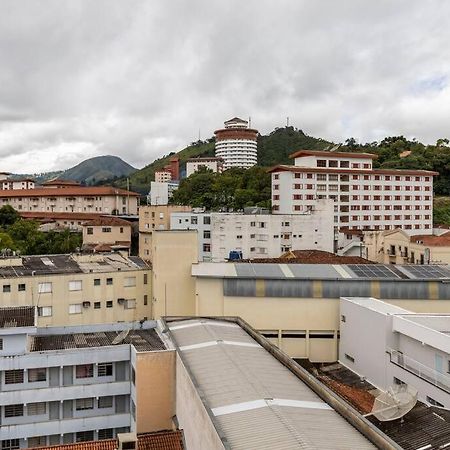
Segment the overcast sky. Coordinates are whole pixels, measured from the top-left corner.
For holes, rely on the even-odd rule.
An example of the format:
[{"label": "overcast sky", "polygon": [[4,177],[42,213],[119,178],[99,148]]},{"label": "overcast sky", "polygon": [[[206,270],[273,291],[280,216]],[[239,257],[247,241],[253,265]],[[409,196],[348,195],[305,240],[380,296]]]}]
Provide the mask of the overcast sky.
[{"label": "overcast sky", "polygon": [[363,141],[373,141],[389,135],[403,134],[431,144],[441,137],[450,137],[450,0],[429,0],[271,0],[125,0],[0,0],[0,171],[37,172],[67,168],[89,157],[104,154],[118,155],[136,167],[142,167],[161,155],[178,150],[197,138],[207,139],[232,116],[252,117],[252,125],[263,134],[285,124],[288,115],[291,124],[311,135],[339,142],[351,136]]}]

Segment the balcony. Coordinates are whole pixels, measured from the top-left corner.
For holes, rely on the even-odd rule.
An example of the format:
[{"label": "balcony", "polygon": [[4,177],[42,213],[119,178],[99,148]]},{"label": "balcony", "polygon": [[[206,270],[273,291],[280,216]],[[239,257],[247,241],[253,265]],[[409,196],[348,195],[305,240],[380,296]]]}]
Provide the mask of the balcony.
[{"label": "balcony", "polygon": [[390,355],[390,362],[404,369],[429,383],[434,385],[450,394],[450,374],[439,372],[429,367],[424,365],[418,361],[396,350],[391,349],[387,351]]}]

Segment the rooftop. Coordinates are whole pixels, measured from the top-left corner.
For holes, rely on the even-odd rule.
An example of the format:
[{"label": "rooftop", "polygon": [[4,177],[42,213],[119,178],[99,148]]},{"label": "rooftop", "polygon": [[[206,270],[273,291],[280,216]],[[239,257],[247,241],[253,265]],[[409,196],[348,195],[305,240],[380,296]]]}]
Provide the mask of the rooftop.
[{"label": "rooftop", "polygon": [[115,272],[119,270],[126,271],[144,269],[149,268],[139,257],[126,257],[117,253],[102,255],[82,255],[72,254],[50,255],[16,257],[0,259],[0,278],[8,278],[47,275],[78,273],[102,273]]},{"label": "rooftop", "polygon": [[122,344],[130,344],[134,346],[136,350],[140,352],[160,350],[165,350],[165,346],[154,329],[140,329],[138,330],[131,330],[126,334],[122,331],[108,331],[88,333],[84,333],[45,335],[40,335],[32,336],[31,346],[30,351],[35,352],[72,349],[91,348],[109,346]]},{"label": "rooftop", "polygon": [[131,226],[130,222],[126,220],[111,216],[101,216],[92,219],[82,225],[91,226],[117,226],[122,227]]},{"label": "rooftop", "polygon": [[82,185],[78,182],[73,180],[54,179],[42,183],[42,186],[80,186]]},{"label": "rooftop", "polygon": [[[183,450],[183,438],[182,431],[179,430],[175,431],[158,431],[158,432],[142,434],[138,435],[138,443],[137,450]],[[108,439],[106,440],[81,442],[70,444],[40,447],[39,448],[40,450],[44,449],[59,450],[117,450],[118,446],[118,439]]]},{"label": "rooftop", "polygon": [[23,306],[19,307],[0,307],[0,328],[7,328],[26,327],[35,325],[35,308],[31,306]]},{"label": "rooftop", "polygon": [[[234,449],[284,449],[301,448],[305,449],[330,448],[331,442],[333,449],[371,449],[376,447],[314,392],[308,385],[275,356],[277,352],[269,352],[266,346],[273,350],[273,346],[263,339],[257,342],[238,322],[215,319],[198,318],[189,320],[166,319],[171,336],[184,363],[191,374],[192,381],[199,391],[205,406],[209,411],[218,434]],[[303,370],[294,364],[298,371]]]},{"label": "rooftop", "polygon": [[448,232],[437,236],[439,235],[414,235],[410,236],[410,241],[413,243],[417,243],[422,244],[428,246],[443,246],[447,247],[450,246],[450,232]]},{"label": "rooftop", "polygon": [[289,155],[290,158],[294,158],[306,156],[315,156],[345,158],[365,158],[376,159],[379,157],[375,154],[369,153],[341,152],[325,151],[303,150],[299,150]]},{"label": "rooftop", "polygon": [[55,220],[76,220],[85,221],[94,219],[99,217],[100,214],[91,213],[69,212],[53,212],[31,211],[18,211],[21,217],[25,219],[29,219],[50,221]]},{"label": "rooftop", "polygon": [[325,264],[308,262],[302,263],[276,260],[276,262],[267,261],[257,262],[233,262],[221,263],[201,262],[192,265],[192,275],[200,277],[225,278],[272,279],[304,279],[309,280],[313,279],[330,280],[344,279],[363,280],[394,280],[398,281],[411,280],[450,280],[450,270],[448,266],[428,265],[390,265],[361,263],[353,264],[329,263]]}]

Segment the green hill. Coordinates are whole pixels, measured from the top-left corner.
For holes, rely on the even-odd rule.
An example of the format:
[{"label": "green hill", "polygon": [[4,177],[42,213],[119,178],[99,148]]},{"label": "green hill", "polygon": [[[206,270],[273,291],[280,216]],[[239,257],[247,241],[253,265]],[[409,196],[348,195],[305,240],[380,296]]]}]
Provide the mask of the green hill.
[{"label": "green hill", "polygon": [[83,161],[77,165],[61,173],[58,178],[78,181],[85,184],[98,184],[99,182],[127,176],[137,170],[117,156],[106,155],[91,158]]},{"label": "green hill", "polygon": [[[302,130],[295,129],[294,127],[287,127],[276,129],[268,135],[258,137],[258,166],[268,167],[278,164],[288,164],[293,162],[289,158],[289,154],[298,149],[323,149],[331,145],[329,142],[306,135]],[[132,174],[129,178],[130,182],[130,189],[143,194],[148,193],[150,186],[150,182],[154,180],[154,172],[168,164],[170,157],[176,154],[180,159],[181,172],[185,171],[186,160],[193,157],[204,156],[214,156],[214,137],[206,141],[199,141],[190,145],[177,153],[173,152],[154,161],[150,164]],[[113,184],[120,187],[126,187],[126,180],[122,179]]]}]

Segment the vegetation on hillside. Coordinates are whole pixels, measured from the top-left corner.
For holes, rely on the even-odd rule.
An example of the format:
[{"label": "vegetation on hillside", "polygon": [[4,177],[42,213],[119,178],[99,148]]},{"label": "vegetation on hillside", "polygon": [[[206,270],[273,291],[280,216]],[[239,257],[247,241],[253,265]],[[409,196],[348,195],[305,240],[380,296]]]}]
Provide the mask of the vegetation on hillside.
[{"label": "vegetation on hillside", "polygon": [[39,225],[36,221],[24,220],[10,205],[6,205],[0,208],[0,252],[6,252],[8,250],[13,251],[17,251],[24,255],[49,254],[57,254],[74,252],[77,247],[81,247],[82,241],[81,233],[74,233],[66,229],[62,231],[53,231],[45,232],[39,231]]},{"label": "vegetation on hillside", "polygon": [[231,169],[221,173],[214,173],[210,170],[204,169],[181,181],[179,189],[175,191],[172,200],[173,204],[190,205],[194,207],[204,207],[210,210],[217,210],[221,209],[230,210],[238,210],[248,206],[258,206],[270,208],[271,184],[271,178],[264,168],[256,166],[248,170],[242,169]]}]

